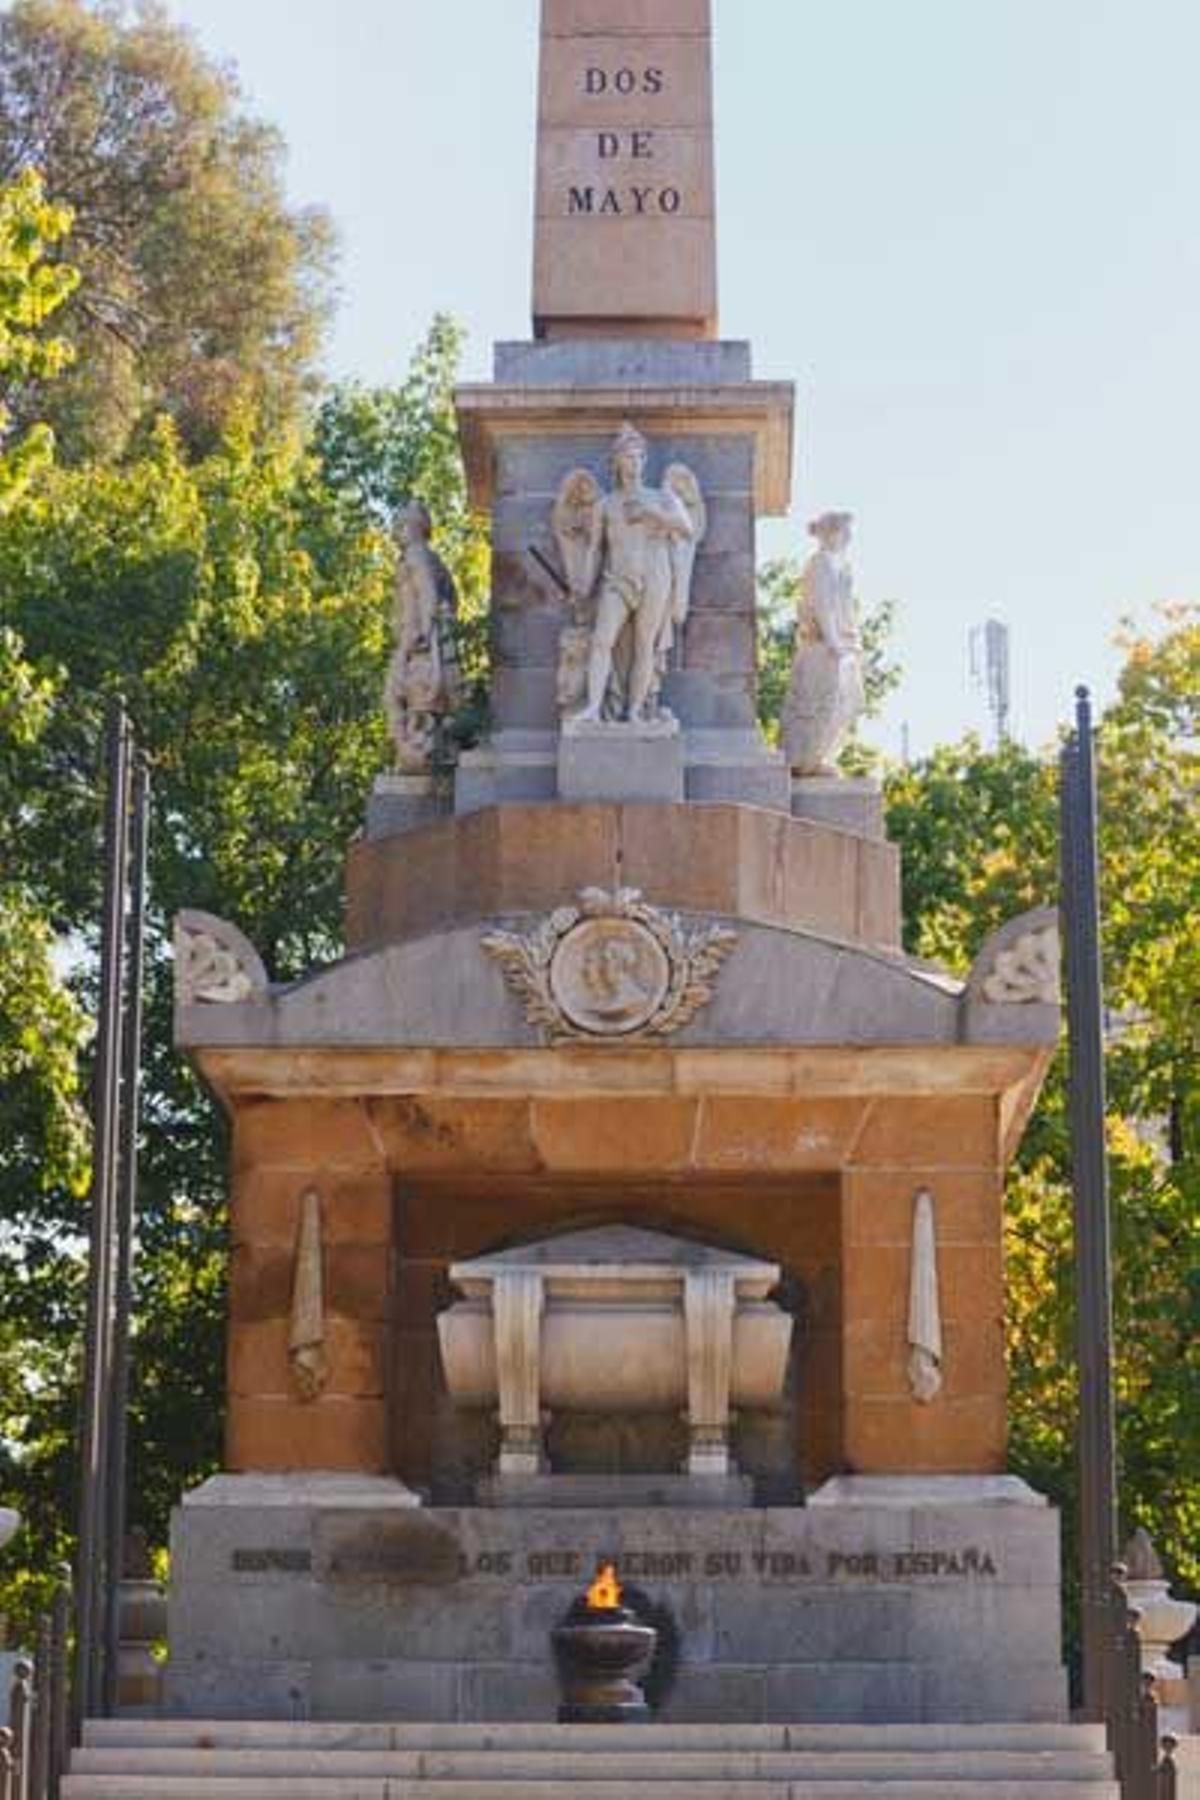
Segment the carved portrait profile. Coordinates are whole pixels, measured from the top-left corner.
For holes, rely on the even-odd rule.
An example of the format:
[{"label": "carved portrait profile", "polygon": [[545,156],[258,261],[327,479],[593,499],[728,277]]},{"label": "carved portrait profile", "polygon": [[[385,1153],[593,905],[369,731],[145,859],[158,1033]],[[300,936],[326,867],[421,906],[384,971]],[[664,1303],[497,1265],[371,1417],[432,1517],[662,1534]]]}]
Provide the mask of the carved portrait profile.
[{"label": "carved portrait profile", "polygon": [[576,905],[559,908],[527,934],[493,930],[482,938],[482,949],[499,964],[507,984],[523,1005],[528,1022],[554,1043],[580,1038],[626,1040],[639,1036],[664,1037],[682,1029],[712,999],[717,972],[737,942],[737,933],[721,923],[692,925],[645,902],[638,890],[585,889]]}]

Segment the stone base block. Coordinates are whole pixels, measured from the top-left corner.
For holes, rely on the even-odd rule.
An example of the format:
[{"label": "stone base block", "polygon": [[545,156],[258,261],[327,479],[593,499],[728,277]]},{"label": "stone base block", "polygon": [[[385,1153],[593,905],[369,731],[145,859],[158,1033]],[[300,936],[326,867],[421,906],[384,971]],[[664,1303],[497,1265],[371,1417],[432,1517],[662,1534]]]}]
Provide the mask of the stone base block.
[{"label": "stone base block", "polygon": [[688,800],[702,802],[729,802],[789,812],[792,777],[781,754],[768,750],[756,731],[693,730],[687,733],[686,793]]},{"label": "stone base block", "polygon": [[454,812],[460,816],[502,803],[541,802],[555,800],[558,786],[557,736],[549,731],[499,731],[491,741],[461,755],[455,773]]},{"label": "stone base block", "polygon": [[478,1499],[480,1506],[555,1509],[630,1508],[643,1509],[672,1508],[743,1508],[753,1503],[753,1483],[749,1477],[737,1475],[695,1476],[691,1475],[569,1475],[544,1474],[532,1476],[496,1475],[479,1483]]},{"label": "stone base block", "polygon": [[837,828],[876,840],[884,840],[885,833],[882,791],[878,783],[867,780],[817,778],[793,778],[791,786],[791,810],[794,817]]},{"label": "stone base block", "polygon": [[812,1508],[897,1507],[909,1510],[947,1507],[989,1507],[1015,1505],[1046,1509],[1048,1500],[1015,1475],[1003,1475],[834,1476],[807,1497],[807,1505]]},{"label": "stone base block", "polygon": [[596,724],[573,721],[564,726],[559,746],[558,767],[559,799],[570,802],[681,802],[685,795],[684,740],[677,726]]},{"label": "stone base block", "polygon": [[251,1479],[179,1508],[174,1521],[167,1706],[182,1716],[218,1718],[461,1721],[551,1720],[558,1701],[550,1634],[602,1563],[613,1560],[624,1582],[670,1613],[678,1652],[674,1679],[660,1703],[660,1717],[728,1722],[1026,1722],[1064,1719],[1067,1695],[1060,1658],[1058,1524],[1048,1506],[954,1500],[947,1491],[905,1504],[769,1509],[616,1506],[414,1509],[300,1484],[290,1506]]},{"label": "stone base block", "polygon": [[432,776],[385,775],[377,778],[367,804],[366,837],[372,841],[392,836],[424,824],[450,810],[449,783]]}]

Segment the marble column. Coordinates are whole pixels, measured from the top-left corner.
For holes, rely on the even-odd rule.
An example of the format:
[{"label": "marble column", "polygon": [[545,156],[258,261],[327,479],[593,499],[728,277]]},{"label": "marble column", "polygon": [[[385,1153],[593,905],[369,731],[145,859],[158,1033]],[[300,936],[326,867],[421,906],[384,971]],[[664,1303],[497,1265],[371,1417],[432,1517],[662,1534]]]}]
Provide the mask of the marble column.
[{"label": "marble column", "polygon": [[525,1269],[513,1269],[496,1276],[492,1300],[499,1393],[499,1419],[501,1435],[499,1470],[504,1475],[538,1474],[544,1466],[541,1420],[541,1322],[544,1306],[544,1288],[541,1273]]},{"label": "marble column", "polygon": [[733,1358],[733,1325],[736,1300],[735,1279],[733,1271],[707,1268],[687,1271],[684,1298],[686,1315],[689,1443],[688,1470],[689,1475],[727,1475],[730,1471],[729,1432]]}]

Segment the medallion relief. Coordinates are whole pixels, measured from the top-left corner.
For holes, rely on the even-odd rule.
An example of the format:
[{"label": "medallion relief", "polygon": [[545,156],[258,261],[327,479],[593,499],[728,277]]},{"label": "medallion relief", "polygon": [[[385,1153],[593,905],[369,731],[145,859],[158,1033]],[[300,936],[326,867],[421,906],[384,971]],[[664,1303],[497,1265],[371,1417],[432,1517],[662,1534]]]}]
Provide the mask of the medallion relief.
[{"label": "medallion relief", "polygon": [[638,890],[586,889],[575,905],[558,909],[526,935],[496,930],[483,938],[483,950],[499,964],[510,989],[522,1001],[527,1020],[552,1042],[667,1036],[683,1028],[712,997],[717,972],[737,941],[737,933],[723,925],[692,926],[646,903]]}]

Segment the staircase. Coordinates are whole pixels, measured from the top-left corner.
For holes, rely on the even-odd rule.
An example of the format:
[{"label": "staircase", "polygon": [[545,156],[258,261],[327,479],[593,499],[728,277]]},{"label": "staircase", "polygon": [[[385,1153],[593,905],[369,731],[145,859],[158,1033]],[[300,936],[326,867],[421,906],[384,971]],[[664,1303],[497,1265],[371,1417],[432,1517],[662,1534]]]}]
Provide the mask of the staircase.
[{"label": "staircase", "polygon": [[396,1800],[627,1800],[825,1800],[1120,1800],[1101,1728],[1058,1726],[747,1726],[654,1724],[639,1728],[538,1725],[365,1725],[116,1720],[90,1723],[62,1788],[63,1800]]}]

